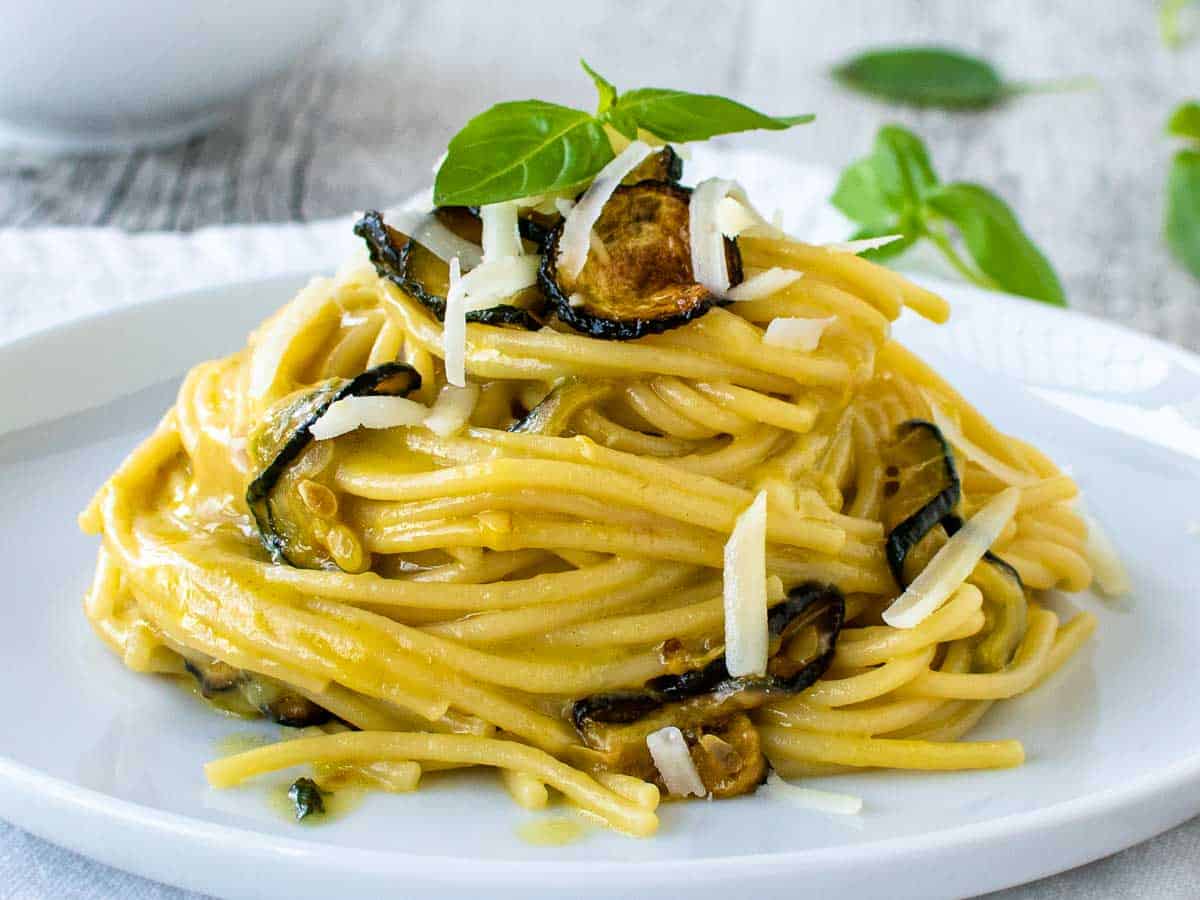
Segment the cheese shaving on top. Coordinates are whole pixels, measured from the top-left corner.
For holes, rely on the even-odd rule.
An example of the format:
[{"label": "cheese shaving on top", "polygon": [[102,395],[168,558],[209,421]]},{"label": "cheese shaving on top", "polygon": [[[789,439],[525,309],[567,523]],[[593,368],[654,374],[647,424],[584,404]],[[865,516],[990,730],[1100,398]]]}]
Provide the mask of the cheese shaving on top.
[{"label": "cheese shaving on top", "polygon": [[808,788],[793,784],[780,777],[776,772],[772,771],[769,775],[764,786],[764,793],[790,803],[801,808],[827,813],[842,815],[854,815],[861,812],[863,804],[862,798],[857,796]]},{"label": "cheese shaving on top", "polygon": [[726,299],[737,302],[754,300],[771,295],[795,282],[802,277],[803,273],[798,271],[779,267],[773,267],[756,274],[727,291]]},{"label": "cheese shaving on top", "polygon": [[1093,573],[1095,586],[1108,598],[1118,598],[1128,593],[1133,587],[1126,568],[1121,560],[1111,539],[1096,519],[1085,512],[1083,518],[1087,527],[1085,554]]},{"label": "cheese shaving on top", "polygon": [[934,423],[950,443],[968,459],[1006,483],[1015,486],[1029,486],[1040,479],[1035,475],[1021,471],[997,458],[967,438],[955,419],[932,398],[929,393],[922,391],[930,407]]},{"label": "cheese shaving on top", "polygon": [[730,287],[730,282],[725,249],[725,236],[722,232],[719,211],[721,203],[732,191],[738,190],[736,183],[730,180],[711,178],[699,183],[693,191],[689,204],[689,237],[694,281],[702,285],[718,298],[724,298]]},{"label": "cheese shaving on top", "polygon": [[765,674],[768,658],[768,598],[766,560],[767,492],[761,490],[749,507],[738,517],[724,549],[723,583],[725,654],[727,671],[734,677]]},{"label": "cheese shaving on top", "polygon": [[603,168],[563,221],[556,265],[567,276],[574,279],[582,271],[589,252],[593,227],[600,216],[604,206],[625,177],[652,152],[652,147],[636,139]]},{"label": "cheese shaving on top", "polygon": [[315,440],[327,440],[360,428],[381,429],[421,424],[429,412],[428,407],[406,398],[393,396],[354,396],[343,398],[333,403],[319,419],[310,426],[310,433]]},{"label": "cheese shaving on top", "polygon": [[465,387],[465,360],[466,316],[468,312],[491,308],[520,291],[536,284],[540,256],[522,256],[509,256],[486,262],[465,275],[461,275],[456,258],[450,262],[450,279],[443,324],[443,346],[447,380],[454,386]]},{"label": "cheese shaving on top", "polygon": [[444,363],[447,381],[452,385],[460,387],[465,386],[465,340],[466,318],[465,292],[458,256],[449,261],[449,283],[443,320],[443,343]]},{"label": "cheese shaving on top", "polygon": [[402,233],[407,235],[444,261],[448,262],[457,256],[463,271],[470,271],[483,261],[483,252],[479,246],[459,236],[447,227],[431,212],[406,208],[389,214],[391,225]]},{"label": "cheese shaving on top", "polygon": [[763,343],[804,352],[811,352],[816,350],[826,329],[836,321],[836,317],[817,318],[779,317],[770,322],[763,336]]},{"label": "cheese shaving on top", "polygon": [[939,609],[950,596],[958,589],[995,542],[1016,512],[1020,497],[1020,489],[1010,487],[996,495],[970,518],[938,551],[913,582],[881,615],[885,623],[895,628],[914,628]]},{"label": "cheese shaving on top", "polygon": [[707,792],[687,746],[685,738],[679,728],[674,726],[667,726],[646,736],[646,744],[654,763],[660,774],[670,794],[677,796],[704,796]]},{"label": "cheese shaving on top", "polygon": [[468,384],[463,387],[444,385],[423,423],[425,427],[442,437],[450,436],[461,430],[470,418],[480,395],[480,387],[475,384]]},{"label": "cheese shaving on top", "polygon": [[518,228],[518,204],[512,201],[485,205],[479,208],[482,225],[482,262],[492,262],[503,258],[524,255]]},{"label": "cheese shaving on top", "polygon": [[827,251],[857,254],[882,247],[902,239],[905,236],[899,233],[875,237],[841,242],[833,242],[822,245]]}]

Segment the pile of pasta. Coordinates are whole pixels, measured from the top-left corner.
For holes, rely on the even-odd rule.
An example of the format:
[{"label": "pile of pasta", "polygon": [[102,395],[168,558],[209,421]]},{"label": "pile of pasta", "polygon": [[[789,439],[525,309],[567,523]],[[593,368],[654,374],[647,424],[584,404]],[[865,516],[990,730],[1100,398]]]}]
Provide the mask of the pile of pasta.
[{"label": "pile of pasta", "polygon": [[[407,399],[433,408],[445,386],[442,322],[429,309],[362,259],[310,285],[258,329],[239,353],[194,367],[158,429],[120,466],[80,518],[103,542],[85,611],[96,631],[132,670],[229,682],[253,687],[282,722],[316,708],[332,717],[290,739],[212,762],[206,774],[219,788],[296,765],[369,777],[386,790],[413,790],[426,771],[494,766],[522,806],[545,806],[554,791],[627,834],[652,834],[663,781],[650,771],[620,766],[585,742],[571,714],[585,698],[626,693],[720,653],[724,643],[723,550],[739,517],[761,491],[767,495],[766,556],[772,606],[807,583],[833,586],[844,599],[844,619],[829,666],[813,685],[746,710],[769,766],[785,779],[880,767],[931,770],[1008,767],[1024,760],[1018,741],[961,741],[994,703],[1034,689],[1086,640],[1096,621],[1084,612],[1065,622],[1038,600],[1040,590],[1088,588],[1087,526],[1074,507],[1076,484],[1032,445],[1000,433],[945,381],[889,335],[904,306],[937,323],[950,314],[943,299],[850,252],[773,237],[743,237],[738,241],[747,275],[777,267],[804,273],[771,295],[715,307],[682,327],[625,342],[594,339],[552,321],[538,331],[468,324],[464,364],[477,397],[460,428],[362,428],[308,444],[287,471],[321,565],[297,565],[269,554],[246,500],[247,486],[261,474],[253,437],[305,394],[399,361],[421,376]],[[1005,490],[1019,496],[990,550],[1020,576],[1006,581],[981,560],[940,607],[913,627],[889,627],[881,616],[902,592],[885,554],[888,471],[885,450],[910,421],[940,422],[962,486],[957,513],[965,521]],[[816,349],[804,350],[764,341],[766,325],[783,316],[826,320]],[[518,426],[553,394],[558,399],[545,429]]]}]

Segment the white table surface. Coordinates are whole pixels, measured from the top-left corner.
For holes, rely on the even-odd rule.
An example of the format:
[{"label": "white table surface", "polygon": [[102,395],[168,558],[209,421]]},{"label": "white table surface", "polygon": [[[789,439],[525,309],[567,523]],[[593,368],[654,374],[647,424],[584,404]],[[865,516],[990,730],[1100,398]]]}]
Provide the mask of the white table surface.
[{"label": "white table surface", "polygon": [[[325,48],[283,79],[258,91],[216,131],[169,150],[52,160],[0,153],[0,226],[107,225],[136,230],[186,230],[204,225],[313,219],[395,202],[429,181],[429,165],[461,120],[495,101],[533,96],[588,106],[592,88],[575,63],[583,55],[621,87],[672,86],[726,93],[773,113],[817,112],[818,123],[781,134],[758,134],[735,141],[835,168],[866,152],[880,123],[901,121],[925,136],[942,177],[983,181],[1005,195],[1056,266],[1074,307],[1200,350],[1200,286],[1170,260],[1161,240],[1162,188],[1172,147],[1162,136],[1162,125],[1175,102],[1200,93],[1200,41],[1174,54],[1161,47],[1152,0],[820,0],[816,2],[736,2],[538,3],[521,0],[443,4],[348,2],[346,22]],[[945,43],[985,53],[1017,80],[1092,74],[1100,84],[1094,92],[1023,97],[994,112],[957,114],[894,108],[850,95],[827,79],[827,67],[855,49],[895,42]],[[1156,839],[1073,872],[991,896],[1008,900],[1075,898],[1189,898],[1200,896],[1200,819]],[[0,823],[0,898],[182,898],[190,895],[100,866]]]}]

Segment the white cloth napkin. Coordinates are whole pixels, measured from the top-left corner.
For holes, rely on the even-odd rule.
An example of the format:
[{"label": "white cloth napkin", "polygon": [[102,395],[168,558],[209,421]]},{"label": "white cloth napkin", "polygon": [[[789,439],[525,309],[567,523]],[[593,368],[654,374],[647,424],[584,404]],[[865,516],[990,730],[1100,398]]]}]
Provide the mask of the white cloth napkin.
[{"label": "white cloth napkin", "polygon": [[[68,228],[0,229],[0,344],[62,322],[120,306],[166,298],[170,295],[231,282],[305,272],[332,271],[356,248],[357,240],[350,231],[354,216],[317,222],[204,228],[188,233],[125,233],[114,229]],[[848,234],[847,221],[827,204],[836,176],[827,169],[804,166],[762,153],[698,148],[688,167],[689,180],[733,172],[768,219],[780,208],[786,231],[814,241],[841,240]],[[0,821],[0,898],[129,898],[133,900],[181,900],[195,896],[111,869],[56,847]],[[1200,844],[1199,820],[1155,841],[1098,864],[1012,892],[1015,898],[1087,898],[1101,896],[1180,898],[1196,896],[1195,850]]]}]

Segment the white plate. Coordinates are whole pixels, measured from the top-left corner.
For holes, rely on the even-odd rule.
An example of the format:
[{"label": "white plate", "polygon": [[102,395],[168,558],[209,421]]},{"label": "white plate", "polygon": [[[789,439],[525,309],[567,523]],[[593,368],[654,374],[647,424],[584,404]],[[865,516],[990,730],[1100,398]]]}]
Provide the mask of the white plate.
[{"label": "white plate", "polygon": [[170,403],[178,376],[193,362],[240,347],[250,326],[290,297],[299,282],[289,279],[202,292],[106,315],[0,347],[0,405],[7,434],[0,439],[0,533],[7,571],[0,653],[9,675],[0,680],[0,815],[54,842],[148,877],[219,895],[303,897],[413,895],[516,897],[654,895],[789,897],[825,892],[858,898],[951,897],[987,891],[1073,867],[1150,836],[1200,812],[1200,678],[1195,665],[1200,567],[1200,359],[1114,326],[956,285],[934,284],[956,303],[953,324],[942,329],[914,319],[900,322],[897,335],[932,362],[1001,425],[1033,440],[1072,469],[1130,565],[1136,587],[1130,612],[1113,611],[1086,597],[1078,601],[1100,615],[1098,638],[1036,694],[997,706],[977,735],[1020,737],[1029,753],[1027,766],[1002,773],[920,774],[867,773],[815,782],[864,796],[866,810],[857,818],[825,817],[762,796],[665,807],[659,837],[636,841],[596,829],[569,847],[543,848],[522,841],[517,828],[536,815],[517,810],[493,777],[433,778],[412,796],[372,796],[356,813],[316,828],[295,827],[272,811],[262,786],[222,794],[206,788],[200,768],[224,736],[270,729],[216,716],[166,681],[127,672],[90,633],[79,608],[97,543],[79,534],[73,520],[94,489]]}]

